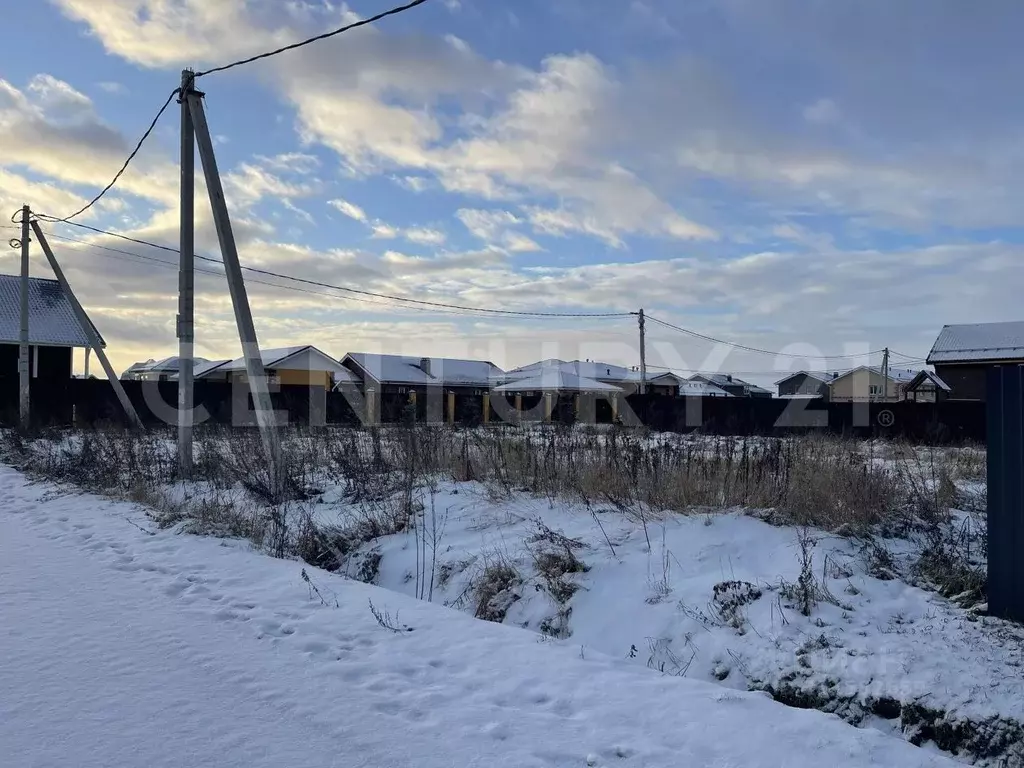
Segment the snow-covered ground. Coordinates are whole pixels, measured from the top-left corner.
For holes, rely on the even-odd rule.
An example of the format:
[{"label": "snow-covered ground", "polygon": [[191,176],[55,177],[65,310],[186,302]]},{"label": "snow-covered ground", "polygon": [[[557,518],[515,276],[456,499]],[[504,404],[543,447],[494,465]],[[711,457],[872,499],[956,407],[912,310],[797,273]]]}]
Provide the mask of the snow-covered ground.
[{"label": "snow-covered ground", "polygon": [[[1024,765],[1024,628],[967,611],[934,592],[917,588],[891,575],[912,545],[903,539],[884,542],[892,568],[851,539],[767,523],[741,510],[692,515],[669,514],[645,521],[610,510],[602,511],[520,495],[496,500],[484,485],[458,482],[420,493],[422,539],[409,531],[372,540],[347,559],[348,573],[400,593],[415,595],[547,635],[585,655],[594,651],[666,674],[713,682],[732,689],[760,688],[773,691],[780,700],[842,714],[846,721],[956,753],[962,760],[995,766]],[[356,507],[343,507],[336,513],[343,522],[360,513]]]},{"label": "snow-covered ground", "polygon": [[[625,626],[648,608],[671,631],[683,628],[667,613],[682,595],[707,587],[710,579],[773,574],[771,556],[749,563],[742,542],[754,537],[781,561],[785,542],[739,518],[715,518],[707,530],[719,530],[718,543],[684,549],[683,540],[696,539],[701,521],[682,521],[664,533],[672,557],[672,592],[650,605],[646,599],[664,590],[629,586],[644,608],[613,616],[627,605],[600,574],[640,567],[625,551],[638,545],[616,525],[608,533],[620,554],[603,556],[596,544],[586,552],[588,591],[581,591],[572,619],[608,636],[557,643],[511,627],[473,620],[461,613],[313,569],[294,561],[270,559],[243,543],[154,530],[141,508],[31,483],[10,468],[0,468],[0,746],[4,766],[210,766],[248,768],[268,766],[511,766],[714,766],[718,767],[937,766],[953,764],[940,755],[870,729],[854,729],[834,716],[788,708],[762,695],[653,672],[624,657],[621,646],[647,630]],[[716,572],[703,576],[686,558],[698,550]],[[384,564],[384,582],[403,579],[397,556]],[[469,537],[457,530],[465,508],[448,513],[451,536]],[[371,601],[399,631],[381,627],[370,613]],[[751,611],[751,630],[768,631],[760,609]],[[711,649],[717,642],[698,629],[692,643]],[[885,603],[918,604],[895,588]],[[523,622],[532,615],[527,596],[521,598]],[[947,687],[964,683],[952,668]],[[483,534],[500,543],[502,527]]]}]

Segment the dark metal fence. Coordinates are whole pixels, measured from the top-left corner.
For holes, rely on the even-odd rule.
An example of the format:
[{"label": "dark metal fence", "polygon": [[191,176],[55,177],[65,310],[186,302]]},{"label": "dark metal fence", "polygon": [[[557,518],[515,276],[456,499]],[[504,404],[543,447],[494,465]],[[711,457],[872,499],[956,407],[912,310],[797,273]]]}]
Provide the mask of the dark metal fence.
[{"label": "dark metal fence", "polygon": [[[645,425],[657,431],[692,432],[726,435],[783,435],[809,431],[864,437],[891,437],[931,443],[984,441],[986,437],[986,407],[984,402],[948,401],[937,403],[828,403],[771,399],[670,397],[655,395],[623,397],[615,414],[606,398],[584,398],[578,405],[572,395],[551,398],[551,420],[558,423],[621,423],[628,426]],[[418,393],[413,403],[407,393],[376,394],[375,411],[381,423],[395,423],[414,418],[417,422],[452,422],[466,426],[507,421],[544,421],[546,410],[543,396],[520,397],[521,416],[515,413],[515,397],[490,396],[486,420],[484,416],[484,395],[456,393],[452,402],[446,392]],[[37,426],[122,424],[126,419],[109,382],[95,379],[38,380],[32,381],[32,415]],[[274,406],[289,423],[312,424],[359,425],[366,411],[360,393],[325,392],[323,388],[282,385],[271,395]],[[235,425],[255,423],[251,400],[245,387],[201,381],[195,384],[196,423]],[[145,425],[176,423],[177,383],[127,382],[123,385]],[[14,425],[17,417],[17,378],[0,377],[0,423]]]},{"label": "dark metal fence", "polygon": [[1024,371],[1022,365],[991,368],[987,382],[988,426],[987,456],[988,592],[989,612],[993,615],[1024,622],[1024,508]]}]

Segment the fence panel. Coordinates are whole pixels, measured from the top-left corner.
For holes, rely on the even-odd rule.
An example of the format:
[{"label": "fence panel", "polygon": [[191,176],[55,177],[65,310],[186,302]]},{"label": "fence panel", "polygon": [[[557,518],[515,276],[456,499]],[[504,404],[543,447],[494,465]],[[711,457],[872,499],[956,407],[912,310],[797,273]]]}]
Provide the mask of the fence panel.
[{"label": "fence panel", "polygon": [[988,425],[988,488],[987,492],[988,548],[988,600],[990,613],[1003,618],[1024,621],[1024,531],[1024,410],[1024,366],[995,367],[990,370],[987,383]]}]

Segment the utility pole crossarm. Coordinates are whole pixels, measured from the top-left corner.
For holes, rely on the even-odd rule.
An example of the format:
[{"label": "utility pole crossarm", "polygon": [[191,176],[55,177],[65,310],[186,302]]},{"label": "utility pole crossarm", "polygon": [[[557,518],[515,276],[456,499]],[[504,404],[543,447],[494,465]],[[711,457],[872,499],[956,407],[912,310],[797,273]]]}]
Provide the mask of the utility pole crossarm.
[{"label": "utility pole crossarm", "polygon": [[143,424],[112,367],[105,353],[99,336],[71,288],[49,245],[47,240],[38,223],[34,220],[31,225],[48,262],[71,305],[77,320],[88,338],[90,344],[106,374],[127,416],[134,426],[141,429]]}]

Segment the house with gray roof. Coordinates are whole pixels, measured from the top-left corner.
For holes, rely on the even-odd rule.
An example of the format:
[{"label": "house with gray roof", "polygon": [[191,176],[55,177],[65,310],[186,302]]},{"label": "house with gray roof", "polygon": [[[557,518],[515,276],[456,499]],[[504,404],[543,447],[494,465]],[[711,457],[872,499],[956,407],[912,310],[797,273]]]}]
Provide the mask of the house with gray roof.
[{"label": "house with gray roof", "polygon": [[885,370],[880,366],[861,366],[842,373],[829,383],[831,402],[893,402],[905,399],[908,386],[917,377],[919,370],[897,368],[891,367]]},{"label": "house with gray roof", "polygon": [[[582,360],[565,361],[557,359],[548,359],[509,371],[507,375],[509,380],[520,378],[533,378],[540,375],[549,375],[549,371],[556,371],[563,374],[597,382],[615,387],[624,395],[634,394],[640,389],[641,373],[639,367],[628,367],[592,360]],[[678,395],[685,379],[671,372],[648,370],[646,377],[647,393],[673,396]]]},{"label": "house with gray roof", "polygon": [[409,394],[438,388],[458,394],[483,394],[505,380],[505,374],[499,367],[488,361],[451,358],[421,357],[374,353],[348,353],[342,359],[341,363],[353,377],[358,387],[364,391],[371,390],[381,393]]},{"label": "house with gray roof", "polygon": [[774,383],[778,390],[778,397],[785,399],[819,399],[827,402],[830,397],[830,385],[833,379],[838,378],[838,373],[818,372],[801,370],[789,374]]},{"label": "house with gray roof", "polygon": [[[348,383],[353,381],[352,375],[341,363],[310,344],[279,348],[265,348],[260,350],[264,370],[271,384],[316,387],[323,387],[328,391],[343,382]],[[243,382],[247,379],[245,357],[241,357],[228,361],[213,361],[194,369],[194,379],[199,380],[230,382]]]},{"label": "house with gray roof", "polygon": [[709,374],[695,374],[690,377],[690,381],[698,381],[713,385],[735,397],[768,398],[772,397],[771,391],[759,386],[745,381],[731,374],[725,373],[713,373]]},{"label": "house with gray roof", "polygon": [[[120,379],[125,380],[154,381],[162,381],[177,380],[182,358],[175,356],[156,360],[151,359],[143,362],[137,362],[133,364],[121,374]],[[204,358],[196,357],[193,361],[193,370],[197,372],[202,368],[206,367],[212,362]]]},{"label": "house with gray roof", "polygon": [[[89,349],[90,345],[86,330],[80,325],[71,302],[57,280],[29,278],[29,311],[30,377],[56,381],[68,380],[72,377],[74,348]],[[0,378],[11,378],[17,381],[20,337],[20,277],[15,275],[0,275]],[[96,332],[105,347],[101,335]]]},{"label": "house with gray roof", "polygon": [[927,358],[927,362],[934,366],[936,374],[949,388],[949,399],[972,400],[985,400],[988,371],[995,366],[1024,364],[1024,321],[1007,322],[947,325],[942,328]]}]

